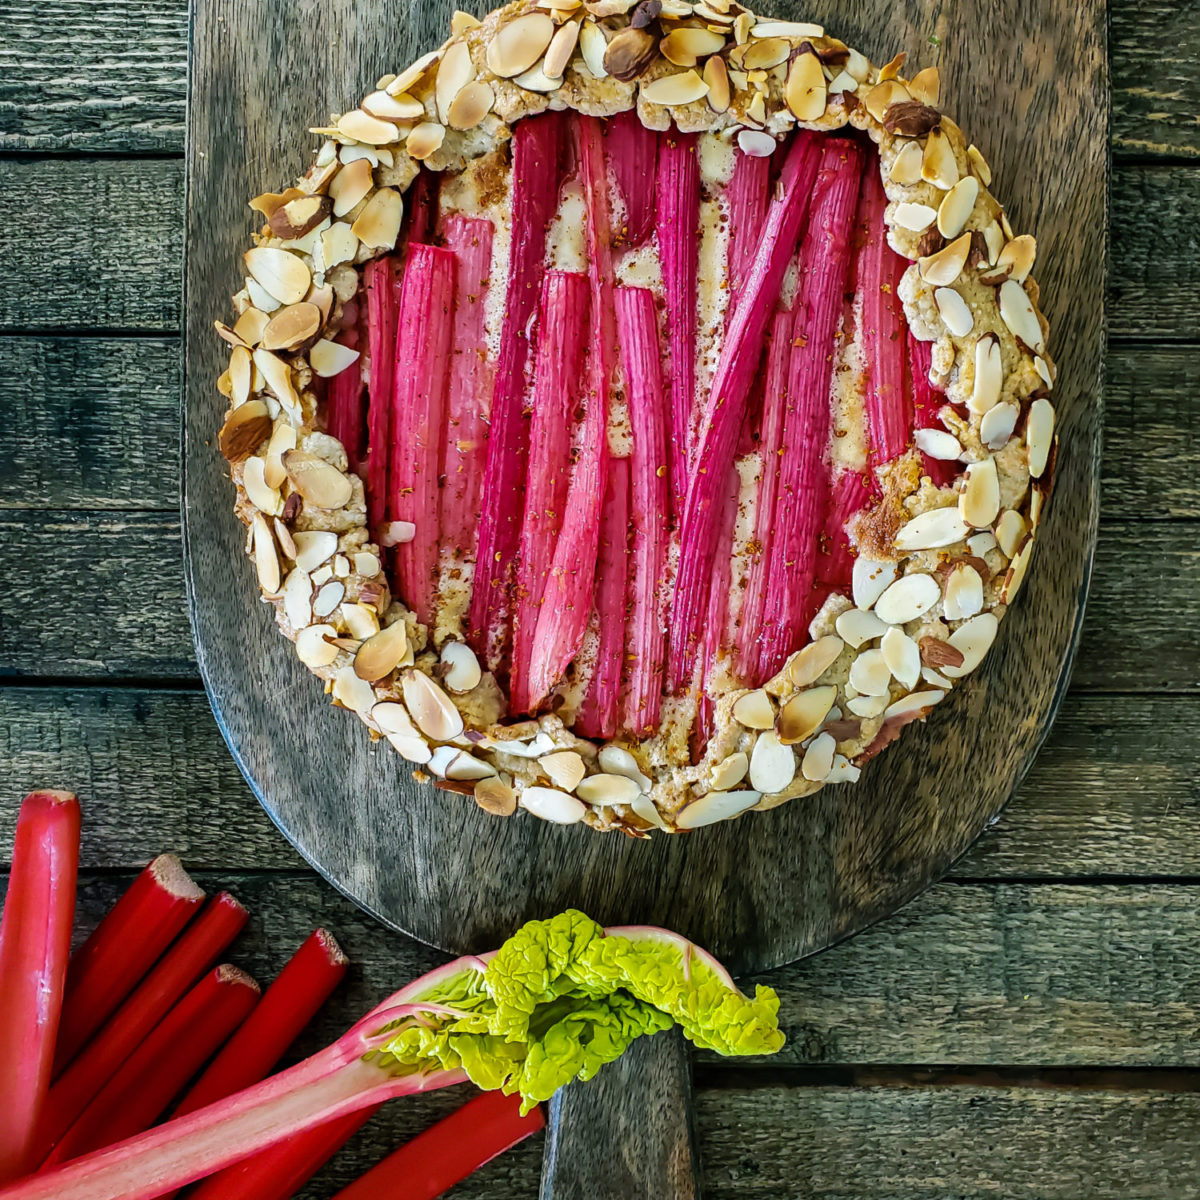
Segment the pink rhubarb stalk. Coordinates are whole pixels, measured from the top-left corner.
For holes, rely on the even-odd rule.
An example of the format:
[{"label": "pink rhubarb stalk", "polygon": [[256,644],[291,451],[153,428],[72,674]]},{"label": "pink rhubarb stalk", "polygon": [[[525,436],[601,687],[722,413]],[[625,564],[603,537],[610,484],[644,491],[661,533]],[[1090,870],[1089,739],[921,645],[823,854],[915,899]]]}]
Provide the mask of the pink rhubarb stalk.
[{"label": "pink rhubarb stalk", "polygon": [[598,647],[590,681],[576,721],[576,729],[587,737],[610,738],[616,734],[618,725],[620,689],[625,643],[629,516],[630,463],[628,459],[609,459],[606,493],[596,574],[595,603],[598,621]]},{"label": "pink rhubarb stalk", "polygon": [[584,391],[584,357],[589,335],[589,284],[586,275],[552,270],[544,277],[540,306],[533,385],[528,471],[514,610],[513,654],[510,681],[510,705],[513,712],[528,712],[531,706],[530,683],[534,635],[565,511],[571,474],[571,435],[575,412]]},{"label": "pink rhubarb stalk", "polygon": [[671,685],[674,689],[692,680],[718,545],[722,507],[720,501],[733,463],[750,388],[760,360],[760,349],[791,256],[806,221],[821,154],[822,135],[803,130],[793,136],[739,305],[731,320],[705,408],[682,521],[679,569],[676,577],[670,651]]},{"label": "pink rhubarb stalk", "polygon": [[880,176],[879,159],[873,155],[864,176],[856,221],[857,236],[860,242],[855,262],[854,291],[861,299],[860,340],[866,373],[865,394],[871,465],[886,463],[904,453],[910,442],[912,422],[904,387],[904,365],[906,342],[906,324],[897,286],[908,264],[888,246],[884,216],[887,201]]},{"label": "pink rhubarb stalk", "polygon": [[699,234],[700,174],[695,136],[669,130],[660,137],[657,176],[657,225],[660,260],[666,306],[671,424],[669,438],[672,495],[675,511],[681,512],[687,493],[695,411],[695,376]]},{"label": "pink rhubarb stalk", "polygon": [[605,122],[604,137],[605,156],[623,209],[622,220],[614,222],[614,245],[639,246],[647,240],[654,229],[655,207],[655,166],[658,150],[657,134],[645,126],[633,108],[617,114]]},{"label": "pink rhubarb stalk", "polygon": [[408,249],[399,309],[394,371],[387,520],[411,522],[416,528],[412,540],[394,549],[394,574],[399,595],[425,625],[433,627],[438,586],[438,482],[445,429],[446,397],[453,320],[454,256],[450,250],[413,242]]},{"label": "pink rhubarb stalk", "polygon": [[[946,396],[930,382],[933,343],[917,339],[908,329],[907,345],[912,397],[913,429],[931,428],[945,429],[939,415],[946,402]],[[939,488],[953,482],[961,469],[961,464],[948,460],[935,459],[922,454],[924,471]]]},{"label": "pink rhubarb stalk", "polygon": [[524,414],[526,366],[529,352],[528,330],[538,302],[548,226],[556,210],[564,142],[565,116],[557,112],[520,121],[513,131],[511,238],[503,324],[492,402],[473,588],[469,614],[470,640],[492,670],[503,669],[512,643],[507,594],[519,545],[527,464],[528,426]]},{"label": "pink rhubarb stalk", "polygon": [[0,1185],[36,1166],[35,1134],[47,1096],[67,974],[74,909],[80,832],[80,809],[75,795],[65,791],[44,790],[31,793],[23,800],[17,820],[10,874],[0,928]]},{"label": "pink rhubarb stalk", "polygon": [[631,631],[626,661],[623,728],[642,738],[656,731],[660,720],[665,651],[664,576],[669,534],[666,428],[656,306],[653,293],[646,289],[616,288],[614,294],[618,336],[632,435],[631,478],[631,514],[633,530],[630,595]]},{"label": "pink rhubarb stalk", "polygon": [[788,388],[793,312],[789,309],[775,313],[772,323],[767,359],[760,446],[762,468],[757,491],[754,536],[736,636],[735,670],[746,687],[757,687],[762,678],[759,660],[761,645],[760,638],[775,517],[775,506],[783,445],[783,426],[788,404]]},{"label": "pink rhubarb stalk", "polygon": [[455,255],[454,327],[447,404],[447,434],[442,469],[444,481],[441,497],[440,529],[443,554],[456,564],[473,560],[481,499],[481,484],[486,458],[487,414],[490,409],[495,368],[489,357],[486,339],[486,299],[491,268],[493,228],[490,220],[455,214],[445,220],[443,232],[446,247]]},{"label": "pink rhubarb stalk", "polygon": [[768,207],[771,169],[773,158],[747,155],[739,151],[736,155],[734,170],[725,191],[730,234],[727,256],[728,312],[731,316],[736,309],[747,273],[752,265]]},{"label": "pink rhubarb stalk", "polygon": [[830,392],[837,334],[849,269],[855,206],[860,186],[862,157],[856,143],[829,137],[825,142],[809,228],[801,249],[789,381],[789,404],[785,417],[771,554],[769,560],[760,659],[762,678],[776,674],[789,654],[803,644],[805,629],[810,619],[817,544],[823,530],[828,489],[824,460],[830,436]]},{"label": "pink rhubarb stalk", "polygon": [[[352,467],[356,466],[362,457],[365,428],[364,418],[362,361],[361,357],[336,375],[326,380],[326,426],[329,433],[340,441],[345,449]],[[358,330],[351,328],[342,332],[335,340],[351,349],[359,349]]]},{"label": "pink rhubarb stalk", "polygon": [[824,532],[817,557],[816,577],[819,582],[835,590],[847,591],[851,585],[854,555],[846,530],[846,524],[854,515],[871,504],[876,498],[869,473],[846,470],[838,474],[830,486],[829,501]]},{"label": "pink rhubarb stalk", "polygon": [[400,277],[398,261],[394,257],[386,256],[369,261],[364,268],[363,275],[367,304],[367,355],[369,367],[367,430],[368,443],[365,486],[370,528],[374,534],[385,520],[388,490],[387,483],[389,445]]},{"label": "pink rhubarb stalk", "polygon": [[550,692],[579,650],[591,611],[607,463],[608,400],[615,353],[615,337],[607,175],[603,157],[599,119],[575,115],[572,121],[573,144],[584,192],[587,217],[588,274],[591,291],[592,335],[588,358],[588,395],[560,533],[534,635],[530,692],[530,705],[538,705]]}]

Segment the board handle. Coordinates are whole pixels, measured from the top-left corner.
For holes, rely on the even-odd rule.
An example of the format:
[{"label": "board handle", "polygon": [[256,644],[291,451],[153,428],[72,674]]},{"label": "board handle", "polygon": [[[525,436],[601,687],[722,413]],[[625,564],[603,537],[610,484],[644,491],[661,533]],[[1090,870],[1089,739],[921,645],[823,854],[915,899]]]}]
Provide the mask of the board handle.
[{"label": "board handle", "polygon": [[540,1200],[642,1200],[697,1200],[699,1193],[695,1147],[690,1066],[682,1033],[677,1029],[638,1039],[618,1060],[603,1067],[593,1081],[563,1087],[550,1102],[548,1132],[542,1170]]}]

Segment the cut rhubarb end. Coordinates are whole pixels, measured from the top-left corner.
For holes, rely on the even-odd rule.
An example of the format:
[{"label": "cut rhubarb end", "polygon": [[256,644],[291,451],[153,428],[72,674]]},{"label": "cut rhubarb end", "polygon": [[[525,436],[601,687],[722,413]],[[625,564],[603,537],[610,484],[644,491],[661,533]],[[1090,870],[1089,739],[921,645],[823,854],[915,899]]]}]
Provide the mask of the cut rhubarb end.
[{"label": "cut rhubarb end", "polygon": [[614,246],[639,246],[646,242],[654,230],[656,190],[654,166],[657,152],[657,135],[643,124],[633,109],[615,115],[604,124],[604,149],[607,162],[615,183],[621,210],[613,220]]},{"label": "cut rhubarb end", "polygon": [[512,139],[512,205],[508,279],[505,292],[505,320],[501,336],[492,404],[469,627],[470,642],[492,670],[505,670],[511,644],[511,624],[507,593],[520,539],[523,492],[527,472],[528,424],[523,411],[528,344],[527,330],[540,294],[547,229],[556,209],[567,122],[563,114],[551,113],[524,120],[515,127]]},{"label": "cut rhubarb end", "polygon": [[438,544],[439,468],[442,461],[446,421],[446,392],[452,339],[455,255],[449,250],[413,242],[409,245],[399,306],[395,351],[387,521],[410,521],[415,527],[413,539],[394,550],[394,573],[398,593],[427,627],[433,625],[438,584]]},{"label": "cut rhubarb end", "polygon": [[36,1129],[46,1104],[67,973],[74,909],[80,833],[80,809],[75,795],[64,791],[36,791],[25,797],[18,815],[7,892],[0,925],[0,1098],[0,1185],[32,1169],[37,1164]]},{"label": "cut rhubarb end", "polygon": [[[907,344],[914,429],[945,429],[939,414],[946,401],[945,394],[934,387],[930,380],[933,344],[916,338],[909,329],[907,333]],[[923,468],[935,485],[942,487],[952,483],[961,471],[963,465],[956,461],[936,459],[923,453]]]},{"label": "cut rhubarb end", "polygon": [[729,313],[735,312],[749,270],[752,265],[768,208],[772,165],[778,154],[761,158],[739,153],[725,194],[730,232],[727,279],[730,298]]}]

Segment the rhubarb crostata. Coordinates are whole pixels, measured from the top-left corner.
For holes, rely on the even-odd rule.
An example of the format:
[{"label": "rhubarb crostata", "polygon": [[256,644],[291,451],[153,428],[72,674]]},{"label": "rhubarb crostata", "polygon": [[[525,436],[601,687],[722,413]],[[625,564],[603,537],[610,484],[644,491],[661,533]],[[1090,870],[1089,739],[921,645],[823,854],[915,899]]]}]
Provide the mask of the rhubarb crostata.
[{"label": "rhubarb crostata", "polygon": [[881,68],[813,24],[759,18],[733,0],[519,0],[479,20],[457,12],[448,39],[327,126],[314,164],[294,187],[250,201],[261,217],[232,326],[217,325],[233,352],[219,385],[230,405],[221,434],[260,587],[285,634],[331,696],[441,787],[473,796],[482,809],[632,833],[689,830],[858,778],[861,766],[980,665],[1026,572],[1054,464],[1054,371],[1032,276],[1035,239],[1012,232],[982,154],[941,111],[936,70],[903,76],[903,54]]}]

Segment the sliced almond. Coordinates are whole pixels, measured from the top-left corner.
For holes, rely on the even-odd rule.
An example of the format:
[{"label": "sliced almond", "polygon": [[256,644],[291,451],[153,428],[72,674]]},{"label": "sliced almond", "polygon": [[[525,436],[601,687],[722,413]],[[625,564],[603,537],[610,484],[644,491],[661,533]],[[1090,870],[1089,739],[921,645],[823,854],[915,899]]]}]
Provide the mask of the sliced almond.
[{"label": "sliced almond", "polygon": [[459,781],[472,781],[489,779],[497,776],[496,768],[484,761],[463,750],[459,750],[450,759],[445,768],[445,777],[450,780]]},{"label": "sliced almond", "polygon": [[940,82],[938,69],[934,67],[928,67],[918,72],[908,83],[908,89],[914,99],[931,107],[937,107],[939,103],[940,91]]},{"label": "sliced almond", "polygon": [[582,757],[576,751],[559,751],[542,757],[537,760],[538,764],[549,779],[560,788],[569,792],[573,791],[586,775],[586,768]]},{"label": "sliced almond", "polygon": [[896,205],[892,213],[892,219],[894,223],[902,228],[919,233],[930,227],[938,217],[938,211],[925,204],[904,202]]},{"label": "sliced almond", "polygon": [[1003,388],[1003,372],[1002,357],[999,342],[994,334],[988,332],[977,341],[975,351],[975,371],[972,395],[968,402],[969,409],[976,414],[985,414],[998,403]]},{"label": "sliced almond", "polygon": [[468,693],[478,686],[482,679],[482,672],[476,655],[467,643],[459,641],[448,641],[442,649],[440,660],[443,671],[442,680],[451,693],[462,694]]},{"label": "sliced almond", "polygon": [[941,597],[941,590],[936,579],[925,573],[911,573],[900,578],[887,589],[876,603],[874,611],[880,619],[891,625],[902,625],[917,619],[935,605]]},{"label": "sliced almond", "polygon": [[1025,539],[1029,528],[1023,514],[1010,508],[1001,514],[995,526],[995,536],[997,544],[1007,558],[1012,559]]},{"label": "sliced almond", "polygon": [[476,74],[469,47],[465,41],[457,41],[448,46],[437,68],[435,95],[437,113],[441,122],[447,123],[452,103],[465,86],[475,79]]},{"label": "sliced almond", "polygon": [[494,816],[511,816],[516,810],[516,794],[510,786],[497,778],[488,778],[480,781],[475,787],[473,796],[480,808]]},{"label": "sliced almond", "polygon": [[395,701],[381,701],[373,706],[370,712],[371,719],[385,735],[394,735],[418,739],[423,738],[403,704]]},{"label": "sliced almond", "polygon": [[282,500],[278,489],[268,486],[265,477],[265,461],[262,457],[251,456],[245,460],[242,477],[242,485],[250,502],[263,513],[273,516],[278,515],[282,507]]},{"label": "sliced almond", "polygon": [[997,542],[991,531],[985,530],[970,536],[967,540],[968,553],[976,557],[983,558],[992,550],[996,548]]},{"label": "sliced almond", "polygon": [[992,182],[992,175],[990,167],[980,150],[973,144],[967,146],[967,157],[972,170],[986,188]]},{"label": "sliced almond", "polygon": [[311,580],[305,571],[296,568],[289,573],[283,584],[282,592],[286,617],[293,630],[302,630],[309,624],[312,618],[311,608],[312,590]]},{"label": "sliced almond", "polygon": [[743,752],[738,751],[728,756],[713,766],[710,775],[710,783],[713,790],[724,791],[733,787],[744,779],[748,771],[749,765],[749,757]]},{"label": "sliced almond", "polygon": [[726,38],[722,35],[703,28],[685,26],[676,28],[660,41],[659,48],[664,57],[675,66],[684,67],[695,67],[700,60],[716,54],[724,48]]},{"label": "sliced almond", "polygon": [[333,579],[321,586],[314,597],[312,604],[312,610],[315,617],[322,619],[329,617],[337,610],[345,596],[345,585],[339,580]]},{"label": "sliced almond", "polygon": [[891,676],[887,661],[881,649],[873,648],[861,652],[852,663],[849,672],[849,683],[858,693],[869,696],[883,696],[888,694]]},{"label": "sliced almond", "polygon": [[320,259],[324,270],[328,271],[341,263],[352,262],[358,251],[359,241],[350,225],[340,221],[334,223],[320,234]]},{"label": "sliced almond", "polygon": [[887,706],[890,697],[886,695],[875,696],[861,695],[852,698],[848,701],[846,707],[856,716],[863,719],[868,719],[879,716]]},{"label": "sliced almond", "polygon": [[586,806],[577,798],[557,789],[534,786],[524,788],[520,795],[519,802],[521,806],[538,818],[559,824],[574,824],[582,820],[587,811]]},{"label": "sliced almond", "polygon": [[999,307],[1002,320],[1013,335],[1033,352],[1040,354],[1045,350],[1044,337],[1039,319],[1024,287],[1014,280],[1010,279],[1002,283],[999,290]]},{"label": "sliced almond", "polygon": [[967,337],[973,329],[974,319],[969,307],[959,292],[950,287],[939,287],[934,290],[934,299],[940,315],[948,331],[956,337]]},{"label": "sliced almond", "polygon": [[891,627],[883,637],[879,647],[890,673],[902,686],[911,689],[919,682],[922,667],[919,645],[899,628]]},{"label": "sliced almond", "polygon": [[609,773],[622,775],[636,780],[643,792],[650,792],[651,780],[642,772],[636,759],[631,752],[623,747],[608,744],[600,749],[598,760],[601,769]]},{"label": "sliced almond", "polygon": [[956,238],[962,231],[974,208],[979,192],[979,182],[972,176],[966,176],[953,186],[943,199],[937,213],[937,221],[939,232],[948,239]]},{"label": "sliced almond", "polygon": [[831,685],[800,691],[786,702],[781,709],[776,727],[776,731],[780,744],[787,746],[803,741],[814,733],[825,721],[837,698],[837,688]]},{"label": "sliced almond", "polygon": [[545,53],[556,30],[551,17],[543,13],[533,12],[515,18],[500,26],[488,44],[486,55],[487,67],[500,78],[511,78],[525,72]]},{"label": "sliced almond", "polygon": [[812,52],[798,54],[792,62],[787,77],[784,96],[788,108],[798,121],[816,121],[824,114],[827,98],[826,81],[819,58]]},{"label": "sliced almond", "polygon": [[421,116],[424,110],[422,105],[412,97],[405,94],[394,96],[382,89],[371,93],[362,100],[361,108],[370,115],[394,123],[410,121]]},{"label": "sliced almond", "polygon": [[264,513],[255,513],[252,526],[255,565],[260,585],[264,592],[273,595],[279,592],[281,577],[279,558],[271,528]]},{"label": "sliced almond", "polygon": [[282,455],[287,451],[295,448],[297,441],[296,429],[288,423],[280,422],[274,427],[265,456],[264,480],[269,488],[281,488],[287,477],[282,461]]},{"label": "sliced almond", "polygon": [[291,369],[285,361],[274,354],[260,347],[253,352],[253,360],[271,392],[291,413],[299,412],[300,400],[293,383]]},{"label": "sliced almond", "polygon": [[365,159],[360,159],[344,167],[332,181],[329,188],[329,195],[333,201],[333,216],[342,217],[349,213],[369,194],[374,184],[371,162]]},{"label": "sliced almond", "polygon": [[370,684],[356,676],[352,667],[346,666],[338,670],[334,676],[331,691],[332,698],[342,706],[360,714],[367,714],[376,702],[374,690]]},{"label": "sliced almond", "polygon": [[889,705],[884,712],[885,722],[897,721],[902,719],[907,723],[926,716],[932,708],[944,698],[944,692],[940,690],[928,690],[912,693]]},{"label": "sliced almond", "polygon": [[311,283],[311,271],[302,259],[286,250],[270,247],[256,247],[245,252],[243,259],[250,276],[280,304],[284,305],[298,303],[305,298]]},{"label": "sliced almond", "polygon": [[307,451],[289,450],[282,456],[284,468],[293,485],[307,503],[326,510],[340,509],[349,503],[353,493],[353,489],[349,479],[333,465]]},{"label": "sliced almond", "polygon": [[997,221],[993,220],[983,227],[983,234],[987,250],[989,264],[995,264],[1005,242],[1003,231]]},{"label": "sliced almond", "polygon": [[964,539],[969,534],[970,528],[955,507],[944,507],[926,511],[907,522],[896,534],[894,544],[897,550],[906,552],[917,550],[935,549],[951,545]]},{"label": "sliced almond", "polygon": [[381,567],[379,556],[369,551],[360,551],[354,555],[353,562],[355,573],[363,578],[373,578],[380,573]]},{"label": "sliced almond", "polygon": [[285,558],[294,561],[297,552],[293,536],[290,530],[284,522],[277,517],[273,517],[273,531],[281,552]]},{"label": "sliced almond", "polygon": [[452,740],[463,732],[464,724],[461,714],[444,691],[425,674],[417,670],[405,670],[401,676],[401,686],[405,704],[422,732],[435,741],[443,742]]},{"label": "sliced almond", "polygon": [[777,146],[775,139],[766,131],[751,129],[741,129],[738,134],[738,145],[742,152],[751,157],[770,157]]},{"label": "sliced almond", "polygon": [[392,96],[397,96],[403,93],[407,93],[425,77],[431,67],[440,61],[443,52],[439,49],[427,53],[419,58],[404,71],[399,74],[387,85],[385,90]]},{"label": "sliced almond", "polygon": [[607,71],[604,65],[604,59],[608,44],[607,39],[602,29],[591,20],[583,22],[580,32],[580,50],[587,68],[595,78],[599,79],[607,77]]},{"label": "sliced almond", "polygon": [[836,660],[844,647],[842,639],[831,634],[820,637],[792,655],[778,674],[764,685],[769,694],[778,696],[791,693],[794,689],[806,687],[815,682]]},{"label": "sliced almond", "polygon": [[1013,559],[1006,574],[1002,590],[1001,599],[1004,604],[1011,604],[1024,580],[1034,545],[1034,538],[1028,537]]},{"label": "sliced almond", "polygon": [[744,694],[733,703],[732,712],[734,719],[747,728],[762,730],[773,728],[775,722],[775,714],[774,707],[766,690],[758,689]]},{"label": "sliced almond", "polygon": [[683,807],[675,817],[675,827],[682,830],[701,828],[722,821],[733,819],[751,808],[761,800],[763,793],[747,789],[732,791],[714,790]]},{"label": "sliced almond", "polygon": [[754,789],[765,794],[777,793],[789,785],[795,776],[796,764],[795,755],[789,746],[783,744],[772,729],[759,734],[750,755],[749,780]]},{"label": "sliced almond", "polygon": [[585,777],[575,788],[576,794],[587,803],[599,806],[631,803],[641,795],[641,790],[635,781],[624,776],[605,773],[598,773]]},{"label": "sliced almond", "polygon": [[829,733],[820,733],[808,746],[801,762],[801,773],[807,779],[814,782],[823,782],[832,770],[836,744],[834,739]]},{"label": "sliced almond", "polygon": [[382,146],[399,141],[400,131],[395,123],[376,117],[360,109],[354,109],[342,115],[336,123],[337,130],[345,137],[357,142],[372,146]]},{"label": "sliced almond", "polygon": [[946,577],[943,602],[943,613],[947,621],[958,621],[974,616],[982,610],[984,600],[983,581],[977,570],[970,563],[956,563]]},{"label": "sliced almond", "polygon": [[264,313],[274,312],[280,305],[280,301],[272,295],[260,284],[253,277],[247,276],[245,280],[245,286],[247,294],[252,304]]},{"label": "sliced almond", "polygon": [[326,562],[336,553],[338,540],[337,534],[331,531],[315,530],[313,531],[300,531],[293,534],[293,539],[296,549],[295,563],[303,570],[310,573]]},{"label": "sliced almond", "polygon": [[835,624],[839,637],[853,649],[857,649],[867,642],[882,637],[890,626],[872,611],[853,608],[841,613],[837,618]]},{"label": "sliced almond", "polygon": [[359,602],[342,603],[340,611],[342,618],[352,638],[364,642],[373,637],[380,631],[378,616],[374,608]]},{"label": "sliced almond", "polygon": [[979,432],[980,439],[989,449],[1000,450],[1005,446],[1013,434],[1019,415],[1019,406],[1011,401],[995,405],[985,413],[980,423]]},{"label": "sliced almond", "polygon": [[494,92],[488,84],[481,81],[476,81],[466,85],[457,95],[449,108],[447,122],[450,128],[461,131],[469,130],[477,127],[492,109],[495,101]]},{"label": "sliced almond", "polygon": [[648,102],[666,106],[676,106],[685,105],[703,99],[708,93],[708,85],[696,70],[661,77],[641,87],[641,95]]},{"label": "sliced almond", "polygon": [[354,670],[360,678],[373,682],[381,679],[400,666],[410,664],[412,660],[412,651],[407,634],[407,629],[403,621],[396,621],[363,642],[355,655]]},{"label": "sliced almond", "polygon": [[778,37],[757,38],[748,44],[742,56],[742,67],[746,70],[768,70],[788,61],[793,46],[785,39]]},{"label": "sliced almond", "polygon": [[922,179],[946,191],[950,190],[959,180],[959,170],[952,145],[946,133],[941,128],[935,128],[927,134],[922,163]]},{"label": "sliced almond", "polygon": [[910,141],[903,145],[893,160],[889,172],[889,177],[893,182],[907,186],[915,185],[921,181],[921,176],[923,153],[920,143],[916,141]]},{"label": "sliced almond", "polygon": [[278,310],[265,328],[261,341],[262,348],[271,351],[300,349],[313,339],[319,331],[322,321],[320,310],[314,305],[302,302]]},{"label": "sliced almond", "polygon": [[895,79],[884,79],[869,90],[864,99],[865,106],[875,120],[882,123],[887,111],[892,105],[906,102],[913,99],[906,88]]},{"label": "sliced almond", "polygon": [[262,332],[269,320],[269,315],[253,307],[248,307],[239,317],[233,328],[233,332],[248,346],[252,347],[256,345],[260,339]]},{"label": "sliced almond", "polygon": [[[351,227],[351,231],[363,245],[373,249],[389,250],[393,248],[398,237],[403,211],[403,202],[400,192],[392,188],[380,188],[370,198]],[[418,125],[413,134],[424,127]]]},{"label": "sliced almond", "polygon": [[923,280],[933,286],[944,287],[953,284],[962,273],[971,249],[971,234],[965,233],[932,255],[918,258],[918,267]]},{"label": "sliced almond", "polygon": [[1052,445],[1055,420],[1055,413],[1052,403],[1043,397],[1038,397],[1030,406],[1027,419],[1025,435],[1027,444],[1029,472],[1032,478],[1037,479],[1044,474]]},{"label": "sliced almond", "polygon": [[310,365],[317,376],[333,377],[355,364],[360,359],[360,351],[356,350],[337,342],[321,339],[310,348],[308,357]]},{"label": "sliced almond", "polygon": [[825,33],[823,26],[808,22],[764,19],[756,22],[751,35],[756,38],[781,37],[799,39],[810,39],[823,37]]},{"label": "sliced almond", "polygon": [[706,61],[703,70],[702,78],[709,88],[706,101],[711,110],[718,113],[727,112],[732,100],[732,93],[729,75],[724,60],[717,56],[713,56]]},{"label": "sliced almond", "polygon": [[1024,283],[1031,271],[1036,257],[1036,240],[1030,235],[1021,235],[1007,242],[996,258],[996,268],[1009,270],[1009,278],[1019,283]]},{"label": "sliced almond", "polygon": [[963,661],[959,666],[944,665],[941,670],[943,674],[952,679],[961,678],[976,669],[994,640],[998,625],[997,617],[989,612],[980,614],[966,621],[949,636],[948,642],[963,655]]},{"label": "sliced almond", "polygon": [[551,77],[546,74],[540,62],[533,67],[512,79],[513,84],[525,90],[546,94],[557,90],[564,84],[561,76]]},{"label": "sliced almond", "polygon": [[337,658],[339,651],[337,646],[333,645],[331,639],[336,636],[336,632],[332,626],[327,624],[316,624],[300,629],[296,638],[297,655],[303,663],[311,669],[318,669],[332,664]]},{"label": "sliced almond", "polygon": [[578,43],[580,28],[580,21],[570,21],[561,26],[554,35],[543,59],[542,69],[549,78],[555,79],[563,76]]},{"label": "sliced almond", "polygon": [[275,236],[283,240],[292,240],[302,238],[319,225],[329,214],[332,204],[328,196],[306,195],[291,201],[275,210],[269,217],[268,224]]},{"label": "sliced almond", "polygon": [[865,610],[871,608],[882,593],[897,577],[898,569],[894,562],[873,560],[860,555],[855,559],[852,570],[852,597],[857,608]]},{"label": "sliced almond", "polygon": [[248,401],[230,412],[218,434],[218,443],[222,454],[229,462],[241,462],[254,453],[271,434],[272,423],[266,404],[256,399]]},{"label": "sliced almond", "polygon": [[925,455],[938,461],[956,461],[963,452],[961,444],[955,436],[947,431],[934,428],[925,428],[913,430],[913,443]]}]

